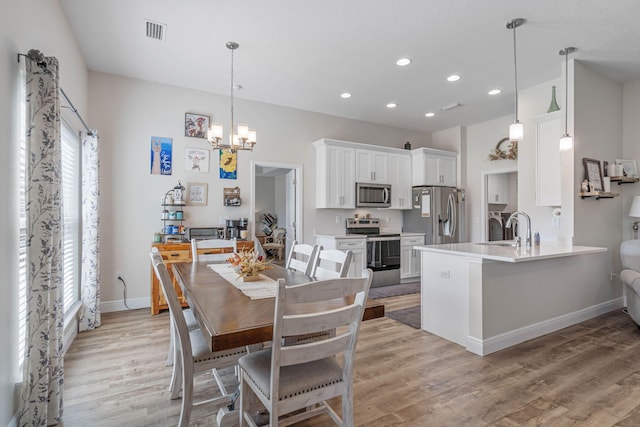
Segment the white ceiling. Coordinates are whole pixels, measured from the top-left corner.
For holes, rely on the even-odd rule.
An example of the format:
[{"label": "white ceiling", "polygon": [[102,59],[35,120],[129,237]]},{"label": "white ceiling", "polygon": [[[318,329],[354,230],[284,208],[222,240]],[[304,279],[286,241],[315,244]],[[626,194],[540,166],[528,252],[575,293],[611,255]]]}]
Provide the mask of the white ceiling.
[{"label": "white ceiling", "polygon": [[[640,79],[640,0],[325,0],[319,1],[277,0],[60,0],[90,70],[228,95],[230,83],[230,51],[224,46],[228,40],[241,44],[235,55],[235,81],[244,87],[235,93],[236,97],[420,131],[433,132],[459,125],[470,125],[513,113],[513,33],[504,26],[509,19],[520,17],[528,21],[517,30],[518,80],[521,89],[559,77],[562,58],[557,51],[569,45],[579,49],[570,56],[621,83]],[[165,43],[145,38],[145,19],[167,24]],[[402,69],[394,64],[403,55],[414,59],[412,64]],[[458,101],[464,106],[447,112],[438,108]],[[457,83],[448,83],[445,78],[455,72],[463,77]],[[502,89],[502,94],[491,97],[486,93],[493,88]],[[354,95],[347,101],[338,96],[345,90]],[[384,107],[390,100],[399,104],[393,111]],[[430,110],[437,114],[431,119],[423,117]],[[242,110],[235,113],[242,121]]]}]

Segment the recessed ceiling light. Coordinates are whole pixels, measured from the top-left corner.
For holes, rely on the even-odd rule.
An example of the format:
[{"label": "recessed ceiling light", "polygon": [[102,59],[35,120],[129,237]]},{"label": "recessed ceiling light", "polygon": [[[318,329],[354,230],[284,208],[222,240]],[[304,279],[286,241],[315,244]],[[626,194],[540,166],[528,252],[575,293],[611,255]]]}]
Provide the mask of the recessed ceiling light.
[{"label": "recessed ceiling light", "polygon": [[351,98],[352,96],[352,94],[348,92],[341,93],[341,98],[346,99]]},{"label": "recessed ceiling light", "polygon": [[489,95],[497,95],[501,93],[501,90],[499,89],[493,89],[488,92]]},{"label": "recessed ceiling light", "polygon": [[431,112],[429,112],[425,114],[425,118],[426,117],[430,118],[435,116],[435,113]]},{"label": "recessed ceiling light", "polygon": [[387,108],[392,109],[397,107],[397,104],[393,102],[391,102],[386,105]]},{"label": "recessed ceiling light", "polygon": [[399,66],[406,66],[408,65],[413,61],[409,58],[402,58],[398,60],[397,60],[396,64]]},{"label": "recessed ceiling light", "polygon": [[447,81],[452,82],[454,82],[460,80],[461,76],[456,74],[453,74],[447,77]]}]

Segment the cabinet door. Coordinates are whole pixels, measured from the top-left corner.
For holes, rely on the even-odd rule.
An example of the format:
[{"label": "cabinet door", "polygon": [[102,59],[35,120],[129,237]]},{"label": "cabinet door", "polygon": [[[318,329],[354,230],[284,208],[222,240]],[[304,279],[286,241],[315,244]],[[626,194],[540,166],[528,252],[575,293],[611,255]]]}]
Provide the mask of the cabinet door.
[{"label": "cabinet door", "polygon": [[410,247],[401,247],[401,269],[400,273],[402,278],[412,277],[412,272],[413,264],[412,259],[414,250]]},{"label": "cabinet door", "polygon": [[351,264],[348,273],[348,277],[361,277],[365,265],[366,253],[366,238],[357,238],[355,239],[336,239],[336,248],[343,251],[350,250],[353,252]]},{"label": "cabinet door", "polygon": [[355,208],[355,192],[354,149],[337,146],[327,145],[316,150],[316,169],[317,167],[316,182],[317,187],[316,204],[316,208],[345,208],[350,209]]},{"label": "cabinet door", "polygon": [[501,173],[503,174],[491,174],[487,176],[487,203],[508,204],[508,193],[509,189],[508,174]]},{"label": "cabinet door", "polygon": [[407,278],[420,277],[420,259],[418,251],[412,248],[417,245],[423,245],[425,241],[424,235],[420,236],[405,236],[401,237],[401,278],[403,279]]},{"label": "cabinet door", "polygon": [[400,209],[411,209],[411,156],[408,154],[403,154],[393,153],[389,155],[389,181],[391,185],[391,196],[392,194],[391,208]]},{"label": "cabinet door", "polygon": [[457,161],[456,157],[444,156],[440,156],[438,163],[438,169],[439,175],[440,185],[449,186],[457,186],[457,166],[456,168]]},{"label": "cabinet door", "polygon": [[561,167],[560,154],[558,146],[559,137],[562,133],[561,119],[559,115],[553,113],[540,119],[537,124],[536,128],[537,132],[536,151],[536,206],[561,206]]},{"label": "cabinet door", "polygon": [[427,154],[424,157],[424,161],[425,171],[424,175],[425,181],[424,185],[442,185],[441,182],[439,167],[439,156],[435,155]]},{"label": "cabinet door", "polygon": [[356,149],[356,182],[389,183],[389,168],[388,164],[389,158],[388,153],[371,150]]}]

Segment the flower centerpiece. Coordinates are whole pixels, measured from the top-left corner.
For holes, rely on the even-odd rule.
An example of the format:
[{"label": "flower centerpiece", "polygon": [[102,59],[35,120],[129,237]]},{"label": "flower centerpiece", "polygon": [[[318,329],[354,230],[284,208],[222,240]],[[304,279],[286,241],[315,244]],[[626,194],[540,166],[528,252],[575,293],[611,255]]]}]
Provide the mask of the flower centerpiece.
[{"label": "flower centerpiece", "polygon": [[238,274],[238,278],[241,278],[245,281],[252,281],[259,280],[259,273],[265,270],[272,268],[267,262],[264,262],[263,257],[259,255],[253,249],[249,251],[242,251],[235,253],[226,260],[234,267],[234,269]]}]

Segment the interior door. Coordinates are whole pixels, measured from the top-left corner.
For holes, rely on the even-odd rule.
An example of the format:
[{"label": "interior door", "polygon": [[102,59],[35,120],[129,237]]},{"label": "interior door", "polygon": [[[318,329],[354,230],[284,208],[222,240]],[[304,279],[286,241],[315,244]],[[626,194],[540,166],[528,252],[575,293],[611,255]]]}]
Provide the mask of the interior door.
[{"label": "interior door", "polygon": [[285,222],[286,233],[285,244],[285,256],[288,255],[293,241],[297,239],[296,232],[296,175],[296,170],[292,169],[286,174],[285,181],[285,201],[286,205]]}]

